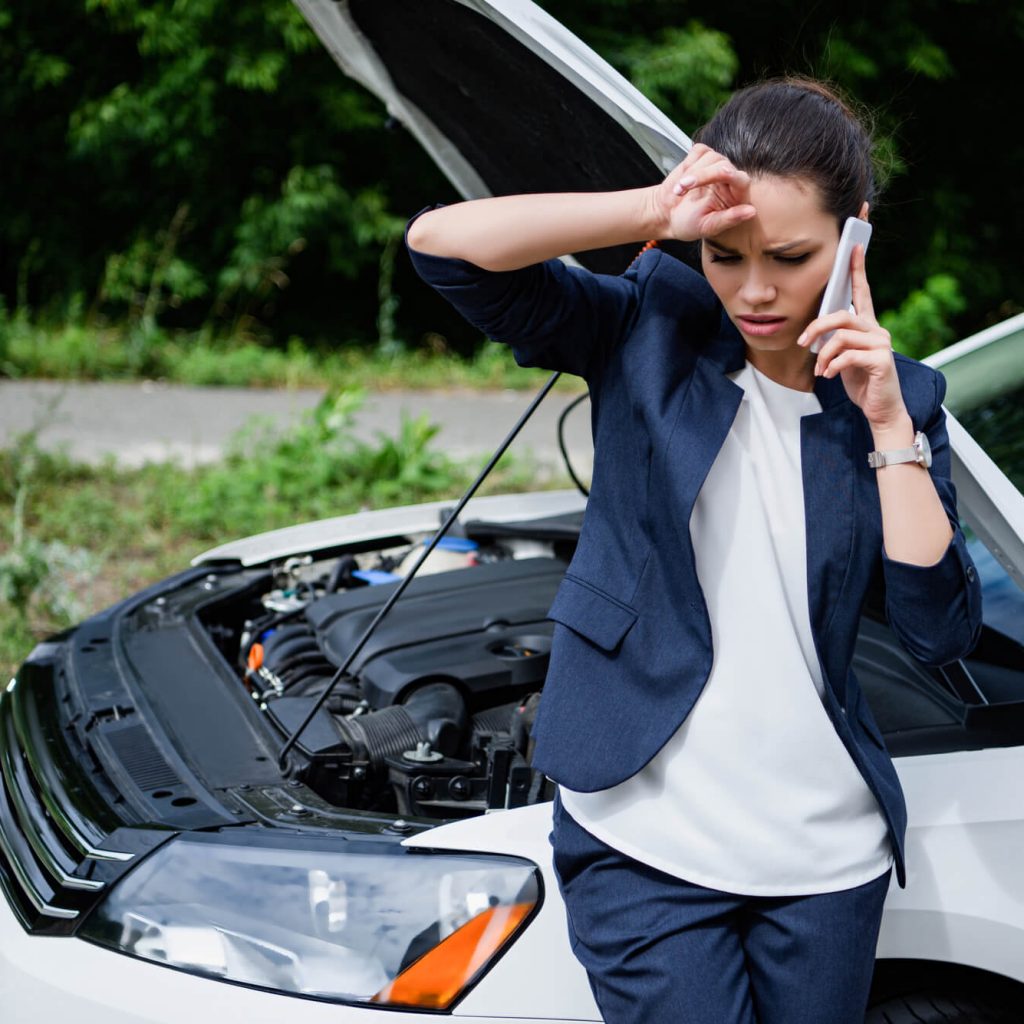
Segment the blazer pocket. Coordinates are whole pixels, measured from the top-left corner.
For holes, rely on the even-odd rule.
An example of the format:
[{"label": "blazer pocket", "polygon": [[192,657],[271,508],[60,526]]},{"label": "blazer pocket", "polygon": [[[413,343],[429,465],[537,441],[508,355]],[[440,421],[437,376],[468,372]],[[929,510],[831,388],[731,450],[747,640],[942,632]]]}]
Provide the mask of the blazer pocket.
[{"label": "blazer pocket", "polygon": [[615,649],[638,618],[637,610],[615,598],[586,581],[566,573],[563,578],[549,611],[547,617],[566,626],[603,650],[610,651]]}]

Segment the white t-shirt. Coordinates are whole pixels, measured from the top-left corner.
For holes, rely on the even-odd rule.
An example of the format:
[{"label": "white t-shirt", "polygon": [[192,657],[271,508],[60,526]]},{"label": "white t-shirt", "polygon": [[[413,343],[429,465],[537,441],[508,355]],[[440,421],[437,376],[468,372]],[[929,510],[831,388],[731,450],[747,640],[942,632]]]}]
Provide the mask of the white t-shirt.
[{"label": "white t-shirt", "polygon": [[710,676],[688,717],[650,762],[623,783],[589,794],[558,787],[564,808],[601,841],[652,867],[704,886],[739,894],[796,895],[848,889],[880,876],[894,861],[882,809],[839,738],[823,704],[824,686],[810,628],[799,418],[821,410],[816,394],[782,386],[748,363],[728,376],[745,390],[734,421],[696,500],[690,524],[698,574],[711,621],[714,655]]}]

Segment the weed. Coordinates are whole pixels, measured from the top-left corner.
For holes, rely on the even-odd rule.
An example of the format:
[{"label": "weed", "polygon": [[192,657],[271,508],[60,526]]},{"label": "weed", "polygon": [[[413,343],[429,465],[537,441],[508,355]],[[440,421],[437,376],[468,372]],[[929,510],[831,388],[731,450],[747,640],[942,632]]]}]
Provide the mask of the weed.
[{"label": "weed", "polygon": [[64,627],[83,614],[83,589],[96,573],[100,562],[85,548],[73,547],[59,540],[45,540],[31,533],[26,527],[26,507],[37,480],[40,460],[36,431],[29,431],[18,437],[5,466],[8,475],[7,488],[13,497],[9,526],[10,542],[0,555],[0,602],[4,602],[18,623],[20,633],[28,634],[35,619],[39,621],[39,629]]}]

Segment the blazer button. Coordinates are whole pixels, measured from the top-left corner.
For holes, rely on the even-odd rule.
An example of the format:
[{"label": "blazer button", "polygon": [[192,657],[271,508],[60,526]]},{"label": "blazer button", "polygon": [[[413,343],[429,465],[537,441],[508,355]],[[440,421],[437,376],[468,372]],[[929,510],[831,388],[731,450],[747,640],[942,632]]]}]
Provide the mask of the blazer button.
[{"label": "blazer button", "polygon": [[966,574],[969,581],[974,582],[976,574],[975,569],[973,565],[968,565],[966,569]]}]

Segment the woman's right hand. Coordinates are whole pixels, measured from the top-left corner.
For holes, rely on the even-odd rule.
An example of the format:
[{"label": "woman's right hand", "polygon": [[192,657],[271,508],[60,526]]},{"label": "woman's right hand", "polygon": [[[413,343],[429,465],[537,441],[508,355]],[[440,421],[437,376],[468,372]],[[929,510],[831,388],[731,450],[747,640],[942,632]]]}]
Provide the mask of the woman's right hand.
[{"label": "woman's right hand", "polygon": [[695,143],[687,157],[669,173],[660,185],[652,186],[651,200],[656,221],[664,225],[659,237],[690,241],[716,235],[754,216],[756,211],[749,201],[750,176],[738,169],[724,156],[702,143]]}]

